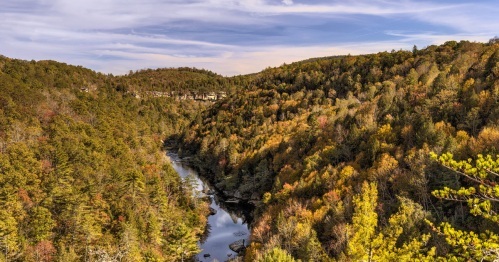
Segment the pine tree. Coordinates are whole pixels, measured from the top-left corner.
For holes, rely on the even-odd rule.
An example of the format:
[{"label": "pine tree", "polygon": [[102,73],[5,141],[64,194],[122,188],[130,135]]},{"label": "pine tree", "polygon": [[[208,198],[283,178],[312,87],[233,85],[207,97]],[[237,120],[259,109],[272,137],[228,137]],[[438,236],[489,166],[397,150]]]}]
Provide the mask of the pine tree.
[{"label": "pine tree", "polygon": [[33,209],[30,220],[29,225],[30,230],[31,228],[31,237],[36,241],[34,242],[39,242],[46,239],[50,236],[50,231],[54,225],[54,221],[52,220],[52,216],[48,209],[40,206]]},{"label": "pine tree", "polygon": [[[414,239],[409,243],[404,243],[400,249],[396,246],[398,238],[402,234],[403,230],[402,226],[407,219],[408,216],[413,210],[409,207],[402,205],[397,213],[390,217],[388,227],[382,229],[378,227],[378,219],[375,210],[377,203],[377,191],[376,184],[364,182],[361,195],[355,196],[353,201],[355,205],[355,212],[352,219],[353,223],[350,227],[353,232],[348,244],[349,257],[355,261],[409,261],[421,257],[420,253],[422,252],[421,248],[428,239],[430,235],[423,235],[421,240]],[[429,256],[434,255],[433,250],[429,252]]]},{"label": "pine tree", "polygon": [[196,254],[202,251],[196,243],[199,239],[193,233],[191,228],[188,227],[183,223],[178,226],[173,233],[169,242],[169,251],[176,255],[183,262],[194,254]]},{"label": "pine tree", "polygon": [[155,246],[159,244],[161,240],[160,235],[161,234],[160,229],[160,224],[157,219],[156,215],[152,212],[149,216],[147,228],[146,234],[147,232],[147,241]]},{"label": "pine tree", "polygon": [[[470,213],[476,216],[479,215],[498,224],[499,216],[493,209],[490,201],[499,202],[499,185],[486,179],[490,176],[493,177],[499,177],[499,160],[494,160],[489,154],[485,157],[479,153],[475,165],[472,165],[472,160],[462,161],[455,161],[452,154],[448,153],[439,157],[432,151],[432,159],[438,161],[441,165],[474,182],[479,186],[465,188],[463,187],[458,190],[446,188],[432,192],[435,197],[448,200],[466,202],[470,209]],[[440,227],[435,227],[430,221],[426,222],[439,234],[444,236],[449,244],[454,248],[454,253],[449,255],[449,261],[461,261],[462,259],[478,261],[496,261],[499,257],[499,235],[487,230],[483,234],[478,234],[474,232],[468,232],[454,229],[449,223],[442,223]]]},{"label": "pine tree", "polygon": [[134,208],[135,204],[135,200],[136,194],[144,190],[145,185],[143,181],[144,177],[143,177],[142,173],[134,169],[127,174],[127,175],[124,181],[124,189],[127,191],[131,191],[132,197],[132,205]]},{"label": "pine tree", "polygon": [[310,262],[321,261],[321,257],[323,257],[324,253],[323,248],[322,250],[321,244],[317,238],[317,234],[315,230],[311,230],[311,232],[310,236],[302,247],[303,252],[301,252],[305,255],[302,260],[303,261],[308,261]]}]

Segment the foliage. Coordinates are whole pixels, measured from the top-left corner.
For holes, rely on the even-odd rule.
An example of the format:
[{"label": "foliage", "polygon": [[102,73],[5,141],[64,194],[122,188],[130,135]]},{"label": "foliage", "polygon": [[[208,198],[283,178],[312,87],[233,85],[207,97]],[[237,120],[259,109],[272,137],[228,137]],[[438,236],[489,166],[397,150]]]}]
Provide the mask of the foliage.
[{"label": "foliage", "polygon": [[264,254],[264,258],[257,260],[259,262],[294,262],[295,260],[285,251],[277,247],[276,247]]},{"label": "foliage", "polygon": [[[491,202],[499,202],[499,188],[496,183],[489,180],[487,178],[494,180],[499,170],[499,160],[493,160],[492,156],[488,155],[485,157],[479,153],[475,162],[471,159],[460,161],[455,161],[451,153],[444,154],[439,157],[434,153],[432,153],[432,159],[437,160],[443,166],[452,170],[476,183],[473,187],[466,188],[463,187],[458,190],[446,188],[442,190],[436,190],[431,193],[441,199],[466,202],[470,209],[470,213],[475,216],[480,215],[487,219],[497,223],[499,217],[492,208],[493,206]],[[455,229],[448,223],[443,223],[439,228],[435,227],[432,222],[428,222],[433,230],[444,236],[450,246],[454,247],[454,253],[447,256],[448,260],[467,260],[472,259],[475,261],[493,261],[499,257],[499,236],[494,232],[487,230],[480,234]]]},{"label": "foliage", "polygon": [[[497,44],[449,41],[442,45],[356,56],[348,56],[313,59],[266,69],[256,74],[237,78],[247,83],[236,87],[234,94],[199,113],[196,120],[183,128],[182,135],[172,135],[183,154],[190,156],[207,177],[226,191],[239,190],[243,198],[259,195],[263,205],[257,208],[257,216],[252,231],[252,237],[262,248],[248,255],[256,258],[275,247],[279,247],[297,259],[309,259],[304,247],[315,231],[322,254],[318,260],[353,260],[353,253],[349,253],[347,231],[351,234],[356,205],[352,200],[365,183],[376,183],[378,199],[372,205],[377,216],[373,235],[368,239],[382,243],[375,247],[383,254],[394,254],[422,260],[434,251],[437,257],[446,257],[452,249],[443,236],[428,238],[429,229],[424,220],[428,219],[435,223],[447,222],[459,230],[476,233],[499,232],[499,227],[469,214],[469,206],[458,203],[438,201],[430,192],[447,187],[455,191],[469,184],[471,180],[461,178],[453,172],[431,161],[430,152],[451,152],[460,161],[481,154],[496,154],[499,147],[497,90],[499,85],[497,65]],[[482,203],[480,212],[487,213],[487,207]],[[496,210],[493,203],[490,210]],[[414,244],[414,253],[410,248]]]},{"label": "foliage", "polygon": [[[187,157],[224,191],[238,191],[257,206],[251,236],[253,242],[245,257],[247,261],[261,259],[275,250],[276,256],[309,261],[348,261],[378,258],[382,260],[475,260],[493,258],[499,226],[497,222],[497,159],[482,155],[497,155],[499,147],[499,48],[492,38],[489,43],[447,41],[444,45],[363,55],[315,58],[264,70],[256,74],[224,78],[212,72],[193,68],[145,69],[122,76],[104,75],[84,68],[51,61],[24,61],[0,56],[0,236],[8,244],[0,247],[12,261],[48,260],[77,261],[104,259],[173,261],[191,257],[197,250],[193,244],[205,227],[206,211],[188,179],[182,180],[165,160],[161,151],[165,142]],[[154,92],[172,92],[178,93],[226,91],[227,97],[217,102],[182,100],[156,96]],[[431,151],[444,154],[438,163],[431,160]],[[425,219],[434,224],[446,224],[428,228]]]},{"label": "foliage", "polygon": [[[138,261],[146,258],[161,261],[182,260],[163,243],[174,240],[177,225],[183,223],[189,228],[189,239],[195,239],[194,235],[204,231],[207,211],[201,209],[197,197],[181,189],[186,186],[164,157],[161,139],[177,132],[190,121],[190,116],[203,107],[203,103],[191,101],[176,101],[156,98],[138,99],[129,95],[129,90],[152,91],[157,85],[145,86],[151,83],[143,79],[154,72],[148,70],[118,77],[97,73],[79,66],[72,66],[52,61],[24,61],[0,56],[0,174],[0,252],[10,261],[88,261],[92,260],[121,261]],[[183,88],[196,83],[189,80],[221,78],[210,71],[183,68],[153,71],[179,82],[186,82]],[[182,255],[187,258],[197,250],[191,244],[188,249],[184,249]],[[219,88],[218,84],[211,89]]]}]

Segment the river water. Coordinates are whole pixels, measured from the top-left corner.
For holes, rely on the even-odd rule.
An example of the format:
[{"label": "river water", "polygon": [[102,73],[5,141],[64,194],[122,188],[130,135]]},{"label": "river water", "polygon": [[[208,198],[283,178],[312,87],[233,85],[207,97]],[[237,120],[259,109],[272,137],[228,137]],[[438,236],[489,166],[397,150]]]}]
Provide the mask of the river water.
[{"label": "river water", "polygon": [[[210,207],[217,211],[217,214],[208,216],[208,223],[206,231],[200,238],[199,244],[202,251],[196,255],[196,260],[209,262],[215,259],[221,262],[225,261],[229,259],[229,253],[231,258],[237,254],[229,248],[230,244],[240,239],[244,239],[248,242],[250,231],[251,215],[252,207],[241,204],[225,204],[226,199],[217,194],[210,196],[212,202]],[[202,191],[201,195],[210,190],[214,190],[214,187],[205,179],[199,176],[198,172],[185,164],[178,161],[179,157],[174,153],[168,151],[167,155],[173,167],[182,178],[187,176],[192,173],[198,182],[197,190]],[[205,257],[204,254],[209,254],[209,257]]]}]

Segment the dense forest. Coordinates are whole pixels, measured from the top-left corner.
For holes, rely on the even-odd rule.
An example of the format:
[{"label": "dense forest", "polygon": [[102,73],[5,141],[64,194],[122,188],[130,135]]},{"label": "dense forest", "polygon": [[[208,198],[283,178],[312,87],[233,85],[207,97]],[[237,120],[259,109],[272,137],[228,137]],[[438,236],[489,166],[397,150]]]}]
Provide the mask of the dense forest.
[{"label": "dense forest", "polygon": [[[144,69],[121,76],[105,75],[84,68],[51,61],[24,61],[0,56],[0,241],[1,261],[176,261],[190,261],[200,249],[196,243],[206,228],[209,202],[193,193],[193,179],[181,179],[166,159],[162,141],[173,141],[180,156],[189,156],[193,164],[225,194],[252,200],[256,207],[250,240],[245,251],[232,260],[251,261],[492,261],[499,257],[498,188],[499,157],[499,40],[494,38],[488,43],[448,41],[444,45],[363,55],[316,58],[264,70],[260,73],[226,78],[209,71],[192,68]],[[226,91],[228,96],[217,103],[159,97],[136,98],[131,93],[141,91],[187,91]]]},{"label": "dense forest", "polygon": [[442,45],[407,51],[402,50],[358,56],[348,56],[269,68],[253,76],[246,88],[200,113],[187,129],[176,135],[181,153],[195,157],[194,163],[224,191],[237,193],[247,197],[257,192],[262,200],[252,232],[251,243],[246,252],[245,261],[262,260],[271,262],[274,255],[281,261],[405,261],[409,260],[490,261],[499,254],[497,204],[498,198],[496,153],[499,148],[499,44],[496,38],[489,43],[449,41]]},{"label": "dense forest", "polygon": [[[197,236],[205,230],[209,204],[193,194],[191,180],[182,180],[165,158],[162,139],[178,132],[203,106],[192,101],[180,102],[158,98],[145,100],[136,99],[119,88],[147,74],[139,72],[127,77],[116,77],[52,61],[25,61],[0,57],[0,241],[1,261],[175,261],[189,258],[198,251]],[[180,80],[189,80],[190,72],[183,72]]]},{"label": "dense forest", "polygon": [[130,73],[122,77],[117,78],[116,83],[116,89],[119,91],[167,91],[183,92],[190,91],[198,92],[225,91],[234,92],[243,86],[247,86],[250,80],[247,76],[242,76],[227,78],[203,69],[189,68],[161,68],[157,69],[144,69],[136,72],[130,71]]}]

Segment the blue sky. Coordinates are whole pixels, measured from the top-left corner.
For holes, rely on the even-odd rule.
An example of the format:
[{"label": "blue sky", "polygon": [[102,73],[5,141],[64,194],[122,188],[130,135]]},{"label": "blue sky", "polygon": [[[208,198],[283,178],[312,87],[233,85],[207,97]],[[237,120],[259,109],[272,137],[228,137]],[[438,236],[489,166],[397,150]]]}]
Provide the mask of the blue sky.
[{"label": "blue sky", "polygon": [[226,76],[258,72],[269,66],[275,66],[312,57],[347,54],[363,54],[395,49],[412,49],[413,45],[421,47],[453,40],[486,41],[499,33],[499,2],[491,0],[466,1],[458,0],[427,1],[357,0],[350,1],[336,0],[153,0],[134,1],[121,0],[0,0],[0,54],[13,58],[42,60],[49,59],[90,68],[104,73],[123,74],[133,69],[188,66],[208,69]]}]

